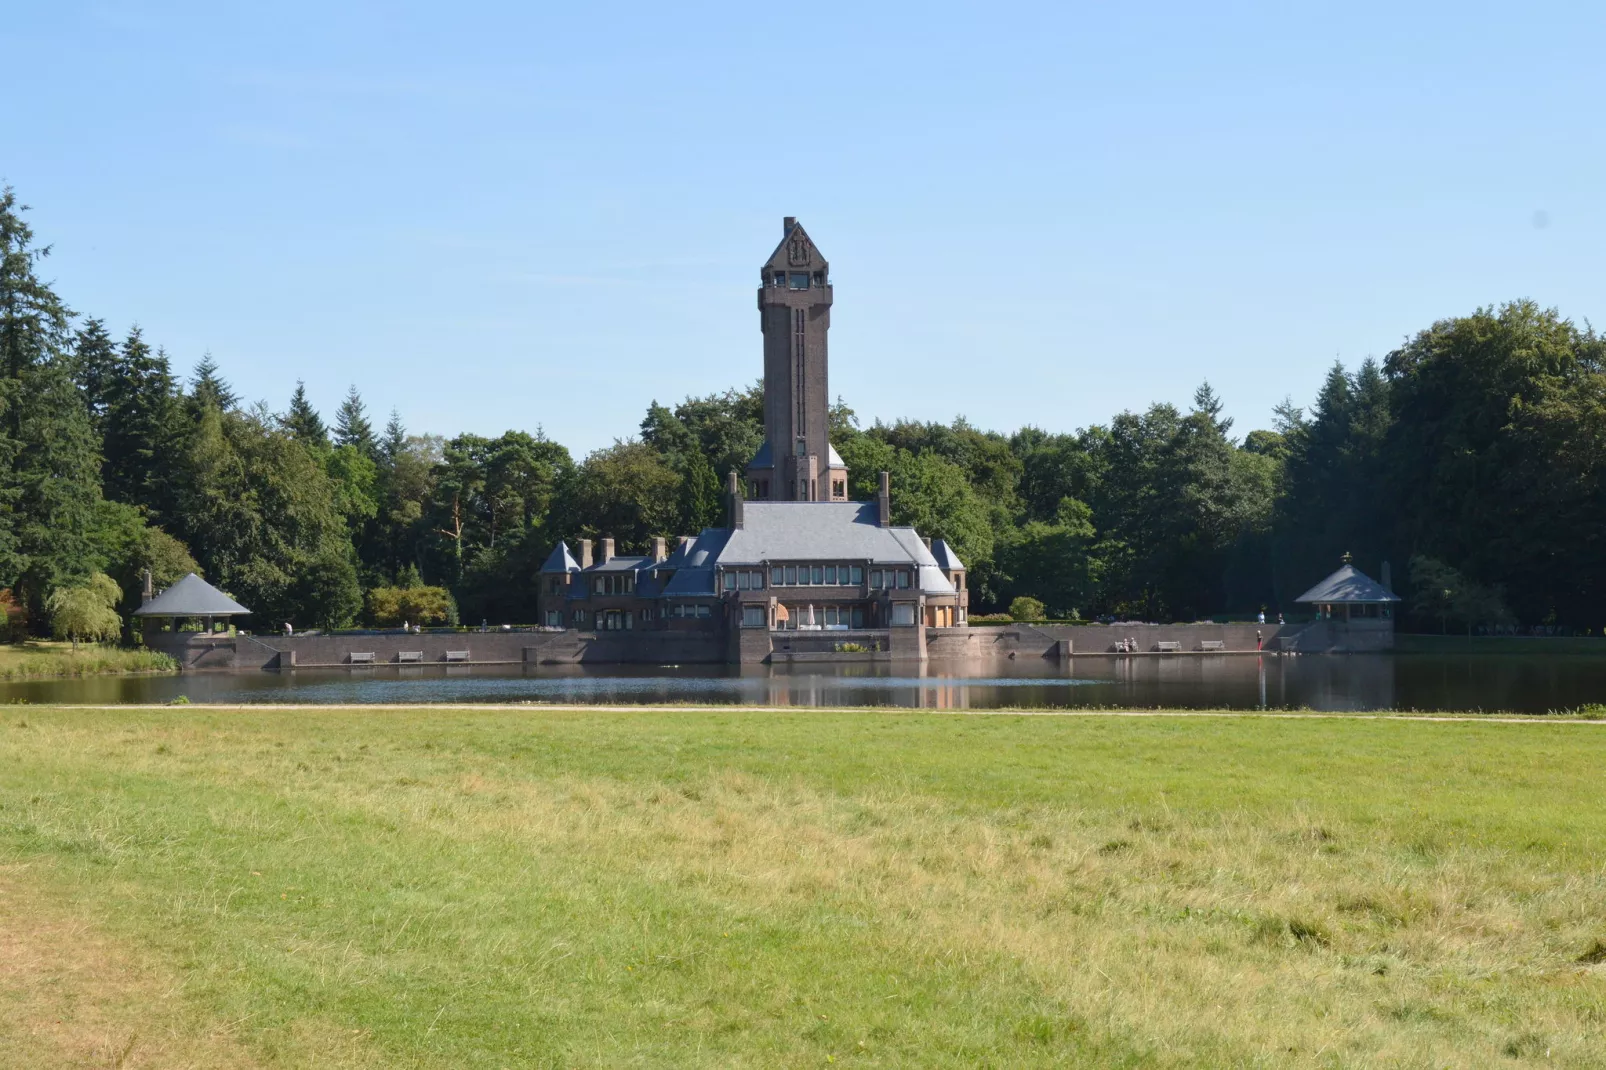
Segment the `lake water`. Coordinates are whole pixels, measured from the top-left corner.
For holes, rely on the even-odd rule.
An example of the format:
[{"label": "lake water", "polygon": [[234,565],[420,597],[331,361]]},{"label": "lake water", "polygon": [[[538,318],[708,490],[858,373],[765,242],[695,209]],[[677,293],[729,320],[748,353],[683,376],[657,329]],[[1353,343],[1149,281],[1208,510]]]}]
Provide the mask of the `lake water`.
[{"label": "lake water", "polygon": [[1067,665],[1035,660],[963,672],[941,667],[866,665],[787,667],[659,666],[405,667],[40,680],[0,684],[0,700],[40,703],[163,703],[183,694],[196,703],[299,703],[514,702],[626,704],[663,702],[784,706],[893,706],[927,708],[1079,707],[1364,710],[1471,710],[1544,712],[1606,702],[1606,657],[1574,654],[1408,655],[1077,658]]}]

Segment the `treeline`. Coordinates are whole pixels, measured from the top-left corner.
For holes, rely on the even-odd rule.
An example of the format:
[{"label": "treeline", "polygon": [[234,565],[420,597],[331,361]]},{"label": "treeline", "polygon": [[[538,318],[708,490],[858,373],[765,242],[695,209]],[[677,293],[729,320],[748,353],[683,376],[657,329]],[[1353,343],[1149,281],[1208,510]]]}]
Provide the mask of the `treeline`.
[{"label": "treeline", "polygon": [[[832,414],[833,441],[849,466],[852,497],[873,498],[878,471],[892,472],[894,519],[951,542],[971,569],[973,613],[1002,608],[1021,595],[1039,598],[1055,616],[1185,619],[1293,608],[1291,600],[1350,554],[1374,576],[1385,559],[1425,627],[1537,624],[1596,630],[1606,621],[1606,374],[1600,337],[1526,301],[1434,324],[1385,358],[1350,371],[1335,365],[1309,411],[1282,404],[1272,427],[1238,437],[1208,384],[1185,411],[1164,403],[1068,434],[1026,428],[1007,436],[956,422],[862,426],[840,401]],[[744,465],[763,441],[760,387],[650,407],[635,436],[579,460],[539,431],[450,437],[409,433],[398,413],[377,428],[355,386],[327,423],[298,383],[282,407],[242,403],[208,355],[184,382],[167,354],[135,328],[115,336],[101,320],[75,316],[39,275],[43,258],[9,189],[0,200],[0,464],[0,597],[17,628],[48,629],[52,594],[115,580],[124,616],[136,606],[142,568],[166,585],[193,568],[255,610],[255,626],[335,627],[391,619],[533,622],[536,570],[558,538],[615,536],[623,552],[645,550],[654,535],[688,534],[722,522],[721,476]]]}]

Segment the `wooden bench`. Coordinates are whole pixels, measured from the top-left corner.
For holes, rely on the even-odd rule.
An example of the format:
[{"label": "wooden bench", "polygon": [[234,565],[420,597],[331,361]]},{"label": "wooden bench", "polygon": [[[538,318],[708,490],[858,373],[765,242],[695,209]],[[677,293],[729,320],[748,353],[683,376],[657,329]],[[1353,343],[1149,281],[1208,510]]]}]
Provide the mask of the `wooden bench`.
[{"label": "wooden bench", "polygon": [[396,656],[397,663],[422,663],[424,659],[424,651],[399,651]]},{"label": "wooden bench", "polygon": [[469,660],[470,655],[470,651],[466,650],[455,651],[449,650],[445,652],[444,658],[448,662],[465,662]]},{"label": "wooden bench", "polygon": [[1156,651],[1163,653],[1173,653],[1180,652],[1181,646],[1181,642],[1167,642],[1164,641],[1156,643]]},{"label": "wooden bench", "polygon": [[1203,652],[1220,652],[1224,651],[1224,641],[1220,640],[1201,640],[1199,649]]},{"label": "wooden bench", "polygon": [[373,664],[375,661],[375,653],[371,652],[348,652],[348,659],[350,664]]}]

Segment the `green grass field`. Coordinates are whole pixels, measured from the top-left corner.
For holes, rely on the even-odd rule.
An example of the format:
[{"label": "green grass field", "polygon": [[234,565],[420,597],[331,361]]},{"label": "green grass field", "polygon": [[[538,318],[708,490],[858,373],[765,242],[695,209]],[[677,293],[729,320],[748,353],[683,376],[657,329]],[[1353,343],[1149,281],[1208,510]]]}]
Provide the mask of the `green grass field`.
[{"label": "green grass field", "polygon": [[77,676],[142,672],[177,672],[177,664],[169,655],[144,649],[129,649],[97,644],[82,643],[75,651],[71,643],[34,640],[19,644],[0,644],[0,680],[62,676]]},{"label": "green grass field", "polygon": [[1584,723],[1224,717],[968,716],[880,711],[252,709],[13,709],[0,725],[0,1064],[8,1067],[1041,1066],[1606,1066],[1606,726]]}]

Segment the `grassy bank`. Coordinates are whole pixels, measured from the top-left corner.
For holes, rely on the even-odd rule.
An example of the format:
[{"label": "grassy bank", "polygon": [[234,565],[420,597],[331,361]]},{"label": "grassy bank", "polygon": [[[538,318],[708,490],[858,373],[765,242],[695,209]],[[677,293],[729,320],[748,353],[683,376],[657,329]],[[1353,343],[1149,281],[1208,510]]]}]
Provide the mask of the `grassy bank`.
[{"label": "grassy bank", "polygon": [[1510,724],[1295,719],[966,717],[894,712],[417,710],[24,710],[0,723],[0,1041],[24,1065],[224,1065],[366,1067],[906,1065],[1283,1066],[1602,1065],[1606,1060],[1606,810],[1597,803],[1606,727],[1568,722]]},{"label": "grassy bank", "polygon": [[177,672],[178,665],[170,655],[144,649],[131,649],[84,643],[75,651],[70,642],[31,641],[26,643],[0,645],[0,680],[63,676],[77,676],[145,672]]}]

